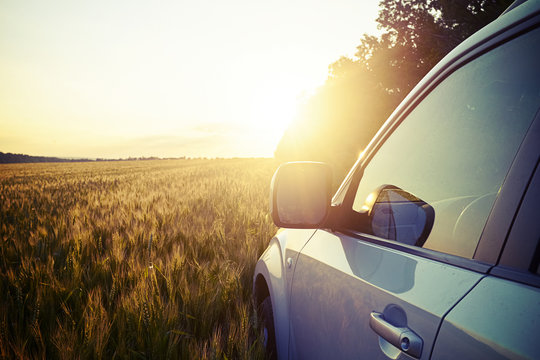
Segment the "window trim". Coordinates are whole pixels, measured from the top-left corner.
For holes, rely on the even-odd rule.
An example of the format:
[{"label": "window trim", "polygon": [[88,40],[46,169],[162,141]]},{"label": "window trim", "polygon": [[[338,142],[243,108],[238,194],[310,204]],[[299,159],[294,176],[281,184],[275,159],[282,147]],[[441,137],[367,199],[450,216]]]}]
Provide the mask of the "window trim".
[{"label": "window trim", "polygon": [[494,276],[500,278],[517,282],[527,285],[536,287],[540,289],[540,276],[533,274],[529,272],[525,272],[517,269],[499,265],[494,267],[490,270],[489,274]]},{"label": "window trim", "polygon": [[[436,87],[457,70],[479,57],[500,46],[522,35],[540,27],[540,15],[536,13],[498,31],[480,42],[473,45],[446,62],[441,68],[428,78],[422,80],[411,92],[391,115],[368,145],[365,151],[355,164],[334,198],[340,200],[333,205],[338,205],[342,210],[351,211],[357,188],[363,175],[363,171],[380,148],[399,125]],[[523,143],[518,151],[502,184],[500,193],[487,219],[472,259],[465,258],[427,249],[414,247],[378,238],[371,235],[348,230],[338,229],[343,233],[385,246],[435,260],[480,272],[487,273],[497,262],[505,240],[510,230],[510,224],[500,222],[502,208],[511,213],[510,220],[516,212],[518,208],[506,203],[509,196],[511,175],[515,173],[521,166],[519,159],[523,157]],[[523,141],[529,138],[533,125],[531,126]],[[540,122],[535,119],[533,124]]]},{"label": "window trim", "polygon": [[492,269],[490,273],[495,276],[519,282],[536,287],[540,287],[540,276],[537,269],[530,269],[534,262],[540,254],[540,240],[538,230],[538,222],[531,221],[531,217],[534,219],[538,212],[540,205],[537,200],[540,189],[540,153],[538,150],[538,144],[540,141],[540,110],[535,120],[535,128],[530,132],[532,133],[530,142],[534,147],[534,152],[530,153],[531,160],[537,160],[532,174],[527,179],[527,189],[520,201],[518,212],[513,220],[511,229],[505,243],[497,266]]},{"label": "window trim", "polygon": [[538,160],[538,145],[540,142],[540,109],[539,109],[526,135],[503,183],[499,194],[492,208],[491,213],[486,224],[475,253],[474,258],[482,261],[494,263],[499,263],[504,253],[504,247],[512,244],[507,244],[507,239],[511,237],[512,228],[516,217],[519,215],[519,209],[526,194],[527,189],[531,180],[534,175]]},{"label": "window trim", "polygon": [[457,256],[425,248],[415,246],[395,241],[383,239],[376,236],[355,231],[340,229],[337,232],[357,239],[363,241],[400,251],[413,255],[437,261],[443,263],[466,269],[481,273],[487,273],[492,268],[492,264],[472,259]]}]

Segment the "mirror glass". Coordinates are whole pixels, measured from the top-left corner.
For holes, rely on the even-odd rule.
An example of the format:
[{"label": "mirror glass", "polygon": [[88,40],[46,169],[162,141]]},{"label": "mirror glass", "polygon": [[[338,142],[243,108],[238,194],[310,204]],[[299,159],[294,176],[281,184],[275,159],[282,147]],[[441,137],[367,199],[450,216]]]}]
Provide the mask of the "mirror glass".
[{"label": "mirror glass", "polygon": [[385,185],[377,190],[372,197],[376,200],[371,204],[369,214],[371,221],[372,234],[386,239],[393,240],[411,245],[422,246],[430,233],[434,220],[434,211],[431,206],[415,196],[401,189],[391,185]]}]

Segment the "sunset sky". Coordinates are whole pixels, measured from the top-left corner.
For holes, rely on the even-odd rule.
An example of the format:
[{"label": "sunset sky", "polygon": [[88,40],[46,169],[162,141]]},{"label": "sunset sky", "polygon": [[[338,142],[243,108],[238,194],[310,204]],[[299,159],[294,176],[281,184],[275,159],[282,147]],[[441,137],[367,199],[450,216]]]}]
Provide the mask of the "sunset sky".
[{"label": "sunset sky", "polygon": [[283,132],[294,116],[297,105],[325,81],[330,64],[343,55],[353,55],[363,33],[375,34],[378,0],[276,0],[272,1],[250,0],[147,1],[1,0],[0,5],[0,151],[44,156],[107,158],[150,156],[169,157],[188,156],[192,157],[271,156]]}]

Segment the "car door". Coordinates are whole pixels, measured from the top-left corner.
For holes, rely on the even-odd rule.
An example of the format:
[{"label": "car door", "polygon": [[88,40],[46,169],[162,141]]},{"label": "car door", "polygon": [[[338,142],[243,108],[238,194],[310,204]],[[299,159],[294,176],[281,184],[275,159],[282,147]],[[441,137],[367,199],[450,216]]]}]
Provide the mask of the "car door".
[{"label": "car door", "polygon": [[[484,51],[436,77],[426,95],[411,101],[410,110],[389,126],[376,149],[368,149],[366,158],[359,162],[340,208],[334,228],[317,230],[296,259],[290,302],[290,357],[304,359],[351,358],[380,359],[393,358],[430,358],[437,333],[444,316],[487,276],[499,253],[498,246],[490,250],[495,259],[480,261],[475,254],[482,244],[495,241],[484,233],[494,203],[504,195],[505,180],[540,104],[540,70],[537,65],[540,61],[537,49],[539,30],[535,29]],[[505,227],[493,237],[503,239],[509,228]],[[403,203],[419,212],[401,211]],[[393,195],[381,196],[381,189],[390,190]]]}]

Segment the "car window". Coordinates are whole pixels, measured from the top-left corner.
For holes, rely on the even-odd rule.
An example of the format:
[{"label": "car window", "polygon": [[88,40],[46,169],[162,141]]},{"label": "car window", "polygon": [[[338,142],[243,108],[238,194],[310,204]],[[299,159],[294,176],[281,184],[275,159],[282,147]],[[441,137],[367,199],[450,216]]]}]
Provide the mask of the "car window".
[{"label": "car window", "polygon": [[[366,166],[353,203],[353,211],[366,212],[373,191],[385,185],[396,187],[427,204],[434,210],[434,221],[426,240],[422,240],[423,247],[468,258],[472,258],[489,213],[510,166],[540,104],[540,51],[540,30],[536,29],[488,52],[463,66],[451,74],[422,100],[389,137]],[[391,217],[393,211],[385,211]]]}]

